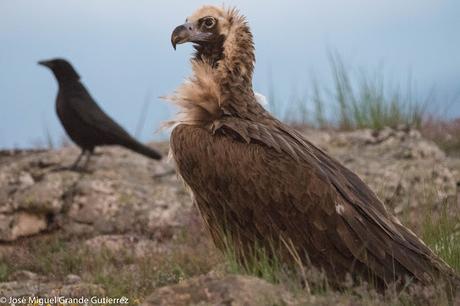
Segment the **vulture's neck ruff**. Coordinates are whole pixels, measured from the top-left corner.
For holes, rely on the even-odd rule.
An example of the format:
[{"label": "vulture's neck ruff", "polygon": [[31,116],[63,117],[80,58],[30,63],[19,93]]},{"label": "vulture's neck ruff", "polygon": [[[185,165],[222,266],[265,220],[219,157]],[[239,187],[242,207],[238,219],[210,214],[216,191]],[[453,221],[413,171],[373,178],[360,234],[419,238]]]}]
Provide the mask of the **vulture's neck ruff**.
[{"label": "vulture's neck ruff", "polygon": [[248,114],[266,113],[256,100],[252,88],[252,79],[255,60],[253,38],[245,18],[235,9],[218,9],[214,7],[204,7],[192,16],[196,21],[205,16],[213,16],[217,20],[216,32],[212,39],[194,44],[196,52],[191,61],[193,73],[168,99],[180,107],[180,113],[171,124],[184,124],[206,126],[212,125],[215,121],[227,116],[231,116],[248,119]]}]

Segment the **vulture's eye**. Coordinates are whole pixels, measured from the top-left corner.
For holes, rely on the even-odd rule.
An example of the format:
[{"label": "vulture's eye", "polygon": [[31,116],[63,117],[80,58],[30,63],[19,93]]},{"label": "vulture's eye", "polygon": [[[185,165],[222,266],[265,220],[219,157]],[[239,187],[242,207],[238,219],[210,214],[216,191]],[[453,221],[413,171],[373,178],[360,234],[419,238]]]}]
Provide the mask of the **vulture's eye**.
[{"label": "vulture's eye", "polygon": [[214,23],[216,23],[214,18],[206,18],[204,21],[204,23],[205,27],[210,29],[211,28],[216,24]]}]

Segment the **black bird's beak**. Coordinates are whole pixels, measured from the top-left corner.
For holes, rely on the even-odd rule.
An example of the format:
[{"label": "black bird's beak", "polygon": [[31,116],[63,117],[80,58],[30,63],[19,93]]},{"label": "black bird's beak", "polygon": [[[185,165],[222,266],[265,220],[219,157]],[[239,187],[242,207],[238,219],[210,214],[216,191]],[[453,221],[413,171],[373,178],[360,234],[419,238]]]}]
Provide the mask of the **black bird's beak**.
[{"label": "black bird's beak", "polygon": [[50,61],[42,60],[44,61],[39,61],[38,64],[46,67],[51,68],[50,65]]}]

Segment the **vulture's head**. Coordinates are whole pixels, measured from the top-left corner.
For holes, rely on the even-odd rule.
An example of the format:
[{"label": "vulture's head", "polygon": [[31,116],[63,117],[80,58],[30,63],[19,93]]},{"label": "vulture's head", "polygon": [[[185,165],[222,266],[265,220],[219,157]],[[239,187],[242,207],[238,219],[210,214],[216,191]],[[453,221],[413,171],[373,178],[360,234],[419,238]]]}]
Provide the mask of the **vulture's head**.
[{"label": "vulture's head", "polygon": [[178,26],[172,31],[171,42],[174,48],[179,44],[191,42],[196,50],[192,63],[193,76],[183,83],[169,99],[181,107],[185,119],[179,119],[190,124],[201,122],[208,123],[224,115],[228,116],[232,114],[244,117],[243,113],[262,114],[265,110],[260,106],[252,88],[252,78],[255,60],[253,38],[245,18],[236,8],[224,8],[212,6],[204,6],[187,18],[184,24]]},{"label": "vulture's head", "polygon": [[175,50],[177,44],[189,42],[202,46],[211,46],[217,44],[222,43],[228,33],[231,20],[229,20],[227,12],[220,8],[212,6],[204,6],[198,10],[192,15],[187,18],[184,24],[177,26],[174,30],[171,37],[171,42]]},{"label": "vulture's head", "polygon": [[221,59],[225,57],[231,57],[231,53],[237,53],[241,55],[240,49],[244,49],[248,54],[252,61],[254,55],[250,54],[253,50],[252,36],[244,16],[240,15],[236,9],[232,8],[224,8],[212,6],[203,6],[186,19],[185,23],[176,27],[172,33],[171,38],[171,42],[175,50],[177,45],[189,42],[193,44],[197,52],[196,59],[206,60],[214,65]]}]

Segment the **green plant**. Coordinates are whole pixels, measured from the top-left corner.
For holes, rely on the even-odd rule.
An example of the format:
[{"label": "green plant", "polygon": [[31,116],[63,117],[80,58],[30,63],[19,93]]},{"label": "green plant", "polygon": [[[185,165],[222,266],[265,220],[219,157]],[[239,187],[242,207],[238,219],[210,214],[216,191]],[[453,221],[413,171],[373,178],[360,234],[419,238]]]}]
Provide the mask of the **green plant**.
[{"label": "green plant", "polygon": [[425,215],[425,219],[422,225],[421,234],[423,240],[447,263],[458,272],[460,273],[460,218],[458,213],[453,213],[449,210],[447,205],[444,204],[438,216],[433,216],[432,212]]},{"label": "green plant", "polygon": [[0,262],[0,282],[6,281],[7,280],[10,273],[10,268],[6,263],[2,262]]},{"label": "green plant", "polygon": [[[422,125],[426,112],[426,107],[432,96],[427,97],[424,101],[419,101],[414,94],[413,83],[410,78],[404,91],[399,88],[403,86],[391,87],[385,82],[384,71],[380,69],[371,74],[363,71],[357,73],[346,66],[337,52],[329,52],[329,58],[333,87],[321,86],[314,77],[312,84],[312,95],[301,98],[294,97],[281,101],[277,97],[271,80],[269,84],[269,101],[272,112],[295,125],[307,124],[322,128],[327,127],[335,127],[346,130],[365,128],[380,129],[386,126],[395,127],[399,125],[406,125],[418,128]],[[284,115],[293,113],[295,115],[288,118]],[[290,105],[289,101],[295,102]]]}]

